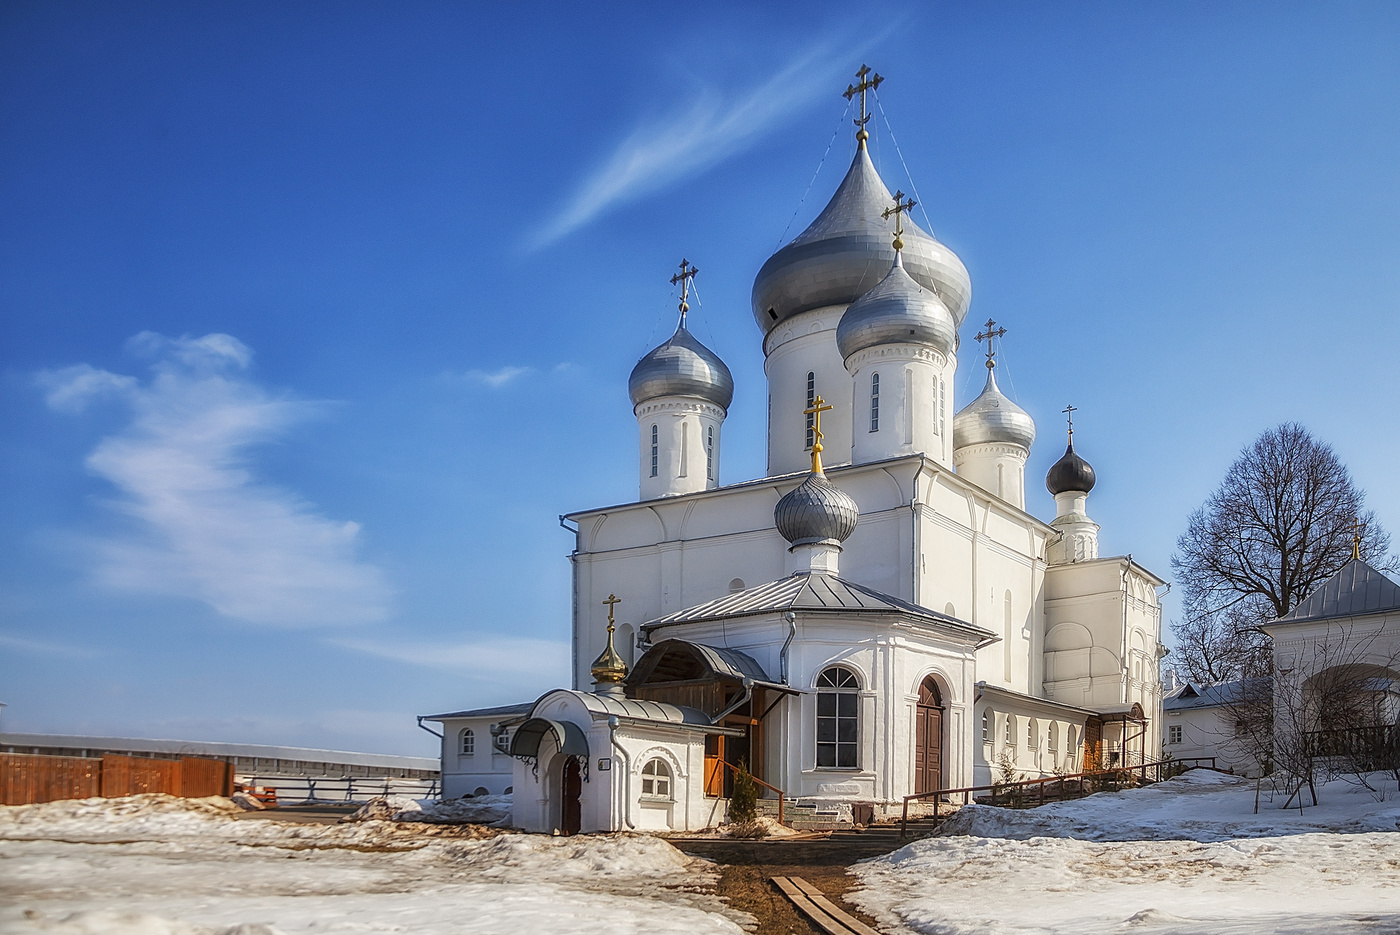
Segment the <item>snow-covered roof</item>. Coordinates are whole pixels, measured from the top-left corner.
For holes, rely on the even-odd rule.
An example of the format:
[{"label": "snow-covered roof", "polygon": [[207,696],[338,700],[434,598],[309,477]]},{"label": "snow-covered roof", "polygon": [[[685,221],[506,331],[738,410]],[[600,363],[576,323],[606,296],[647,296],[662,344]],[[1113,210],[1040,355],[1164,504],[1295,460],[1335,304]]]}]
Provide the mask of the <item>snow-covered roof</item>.
[{"label": "snow-covered roof", "polygon": [[1368,615],[1400,610],[1400,587],[1379,571],[1361,559],[1353,559],[1340,569],[1295,608],[1275,622],[1288,623],[1342,617]]},{"label": "snow-covered roof", "polygon": [[643,631],[679,624],[797,611],[808,613],[871,614],[898,614],[912,617],[987,640],[997,639],[993,632],[959,619],[843,579],[835,575],[802,571],[785,578],[746,589],[651,620],[642,626]]}]

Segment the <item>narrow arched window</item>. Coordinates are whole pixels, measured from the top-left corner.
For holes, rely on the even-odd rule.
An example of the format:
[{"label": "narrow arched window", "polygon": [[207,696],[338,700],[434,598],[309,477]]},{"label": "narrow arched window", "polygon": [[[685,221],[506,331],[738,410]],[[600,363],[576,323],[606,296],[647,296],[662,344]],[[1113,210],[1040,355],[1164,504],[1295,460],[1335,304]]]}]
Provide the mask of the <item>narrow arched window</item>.
[{"label": "narrow arched window", "polygon": [[[806,409],[813,408],[815,400],[815,372],[808,372],[806,380]],[[806,448],[811,449],[815,443],[814,428],[814,416],[811,412],[806,417]]]},{"label": "narrow arched window", "polygon": [[654,477],[658,476],[659,433],[657,424],[651,425],[651,467],[650,476]]},{"label": "narrow arched window", "polygon": [[1032,717],[1028,722],[1027,727],[1027,745],[1029,749],[1038,749],[1039,743],[1039,736],[1038,721]]},{"label": "narrow arched window", "polygon": [[706,451],[706,473],[707,479],[714,479],[714,426],[707,426]]},{"label": "narrow arched window", "polygon": [[671,772],[668,764],[662,759],[658,757],[650,760],[643,766],[641,774],[642,784],[642,796],[648,798],[671,799]]},{"label": "narrow arched window", "polygon": [[945,398],[945,381],[940,377],[938,384],[938,431],[940,436],[944,436],[944,413],[946,405]]},{"label": "narrow arched window", "polygon": [[817,680],[817,766],[831,768],[857,768],[859,739],[858,724],[858,679],[852,671],[842,666],[833,666],[823,671]]},{"label": "narrow arched window", "polygon": [[981,739],[984,744],[991,744],[993,740],[993,717],[991,709],[985,709],[982,715],[981,722]]},{"label": "narrow arched window", "polygon": [[880,375],[877,373],[873,373],[871,379],[870,414],[870,432],[878,432],[879,428],[880,382]]},{"label": "narrow arched window", "polygon": [[473,731],[470,729],[465,729],[461,732],[460,739],[460,753],[463,755],[474,755],[475,740]]},{"label": "narrow arched window", "polygon": [[1076,763],[1078,732],[1075,726],[1069,726],[1067,730],[1066,753],[1066,761],[1068,766],[1072,766]]},{"label": "narrow arched window", "polygon": [[935,411],[933,419],[932,429],[935,435],[941,435],[940,415],[941,411],[941,405],[939,391],[939,378],[935,377],[932,382],[932,401]]},{"label": "narrow arched window", "polygon": [[1049,726],[1047,740],[1047,747],[1050,754],[1054,757],[1058,751],[1058,743],[1059,725],[1052,721]]},{"label": "narrow arched window", "polygon": [[1004,736],[1006,745],[1011,746],[1016,746],[1015,716],[1008,714],[1006,719]]},{"label": "narrow arched window", "polygon": [[688,477],[689,441],[689,431],[690,423],[687,421],[682,421],[681,426],[681,443],[680,468],[677,477]]}]

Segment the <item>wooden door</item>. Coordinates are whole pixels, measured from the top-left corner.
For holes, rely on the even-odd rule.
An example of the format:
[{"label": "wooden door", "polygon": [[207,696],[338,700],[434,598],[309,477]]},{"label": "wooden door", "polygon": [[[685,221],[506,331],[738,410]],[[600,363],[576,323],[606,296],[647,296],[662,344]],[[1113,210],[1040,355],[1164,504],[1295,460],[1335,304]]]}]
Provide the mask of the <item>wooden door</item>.
[{"label": "wooden door", "polygon": [[919,793],[933,792],[942,788],[941,763],[943,724],[943,710],[940,691],[931,676],[922,683],[916,709],[915,736],[914,792]]},{"label": "wooden door", "polygon": [[581,772],[578,757],[569,756],[565,762],[562,779],[562,790],[561,833],[565,835],[576,835],[581,829],[581,791],[582,787]]},{"label": "wooden door", "polygon": [[720,735],[707,735],[705,739],[704,770],[704,795],[710,797],[722,797],[724,793],[724,737]]}]

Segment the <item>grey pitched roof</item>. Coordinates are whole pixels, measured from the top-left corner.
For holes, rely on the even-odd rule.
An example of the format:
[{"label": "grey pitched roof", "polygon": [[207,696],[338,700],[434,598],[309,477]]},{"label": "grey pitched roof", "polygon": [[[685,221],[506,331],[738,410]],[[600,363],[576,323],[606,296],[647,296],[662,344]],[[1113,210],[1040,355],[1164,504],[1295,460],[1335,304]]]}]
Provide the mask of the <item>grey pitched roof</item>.
[{"label": "grey pitched roof", "polygon": [[1269,678],[1254,680],[1238,680],[1201,684],[1186,683],[1163,697],[1163,710],[1169,711],[1222,706],[1243,701],[1247,692],[1266,692],[1270,690]]},{"label": "grey pitched roof", "polygon": [[1400,611],[1400,587],[1379,571],[1360,559],[1352,559],[1289,613],[1280,618],[1278,622],[1294,622],[1381,613],[1388,611]]},{"label": "grey pitched roof", "polygon": [[645,631],[672,625],[798,611],[809,613],[869,614],[900,614],[986,638],[995,638],[993,632],[950,616],[845,580],[834,575],[799,572],[786,578],[753,587],[654,619],[642,625]]},{"label": "grey pitched roof", "polygon": [[475,709],[423,716],[423,720],[431,720],[438,721],[449,718],[480,717],[498,717],[505,719],[518,716],[522,717],[528,714],[532,707],[533,703],[519,704]]}]

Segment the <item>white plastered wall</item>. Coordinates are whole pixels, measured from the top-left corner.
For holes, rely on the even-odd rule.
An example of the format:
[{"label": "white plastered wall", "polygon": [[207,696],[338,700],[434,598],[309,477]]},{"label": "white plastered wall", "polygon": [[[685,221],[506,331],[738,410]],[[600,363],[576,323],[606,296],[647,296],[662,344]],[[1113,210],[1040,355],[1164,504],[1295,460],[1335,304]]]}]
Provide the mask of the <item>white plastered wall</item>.
[{"label": "white plastered wall", "polygon": [[782,322],[769,333],[764,343],[768,393],[768,475],[777,475],[806,470],[810,465],[810,449],[806,443],[807,374],[814,374],[814,392],[835,408],[822,419],[824,459],[828,466],[848,462],[851,449],[851,379],[842,362],[835,340],[835,328],[846,306],[830,306],[796,315]]},{"label": "white plastered wall", "polygon": [[[639,433],[639,500],[647,500],[712,489],[718,486],[722,427],[725,411],[700,399],[689,397],[664,397],[645,402],[635,407]],[[656,431],[656,475],[652,475],[653,426]]]},{"label": "white plastered wall", "polygon": [[[442,721],[441,777],[443,798],[458,798],[484,788],[491,794],[504,794],[512,784],[513,762],[509,755],[498,748],[490,731],[492,725],[499,722],[501,718],[455,718]],[[472,754],[463,753],[463,731],[472,731]]]},{"label": "white plastered wall", "polygon": [[[851,463],[864,463],[921,452],[944,466],[951,466],[950,412],[942,411],[952,406],[945,388],[951,384],[956,362],[929,348],[913,345],[882,345],[859,352],[845,362],[846,369],[853,374],[852,435]],[[872,430],[874,410],[872,406],[873,376],[880,376],[879,389],[878,426]]]}]

